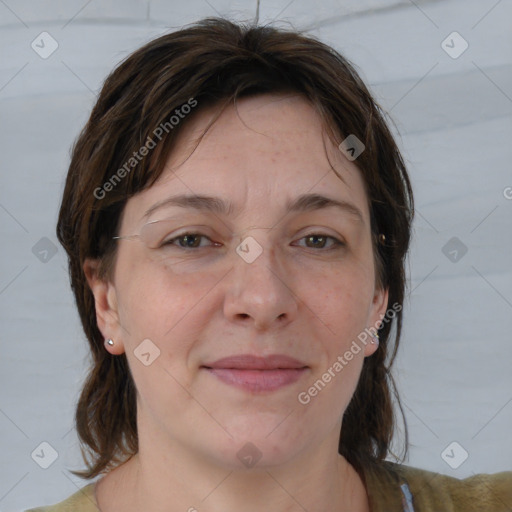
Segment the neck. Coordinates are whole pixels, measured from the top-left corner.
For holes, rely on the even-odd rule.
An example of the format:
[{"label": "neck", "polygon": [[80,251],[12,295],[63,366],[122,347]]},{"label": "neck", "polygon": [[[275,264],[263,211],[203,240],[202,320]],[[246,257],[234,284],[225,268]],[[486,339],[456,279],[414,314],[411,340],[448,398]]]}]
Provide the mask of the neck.
[{"label": "neck", "polygon": [[139,434],[139,452],[127,462],[105,477],[105,481],[110,478],[106,491],[98,484],[97,499],[102,512],[109,512],[114,510],[164,512],[174,511],[199,512],[203,510],[210,512],[232,512],[241,510],[252,512],[271,509],[276,512],[295,512],[307,510],[331,510],[357,512],[365,512],[369,509],[366,494],[360,478],[350,464],[336,452],[336,446],[328,439],[281,465],[255,466],[249,469],[243,469],[220,465],[178,445],[167,442],[165,446],[152,438]]}]

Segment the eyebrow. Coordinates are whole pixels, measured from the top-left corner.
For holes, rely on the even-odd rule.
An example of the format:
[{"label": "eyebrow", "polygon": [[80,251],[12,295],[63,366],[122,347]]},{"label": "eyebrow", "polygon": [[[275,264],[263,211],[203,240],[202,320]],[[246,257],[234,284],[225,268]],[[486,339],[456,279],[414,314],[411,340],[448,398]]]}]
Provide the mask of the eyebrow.
[{"label": "eyebrow", "polygon": [[[233,203],[224,200],[218,197],[207,196],[203,195],[188,195],[184,194],[167,198],[151,206],[144,214],[143,219],[146,219],[157,210],[163,207],[174,206],[208,212],[221,215],[231,215],[235,210]],[[340,209],[354,217],[359,222],[364,223],[364,218],[361,210],[351,203],[343,200],[339,200],[315,193],[303,194],[292,200],[288,200],[285,208],[287,212],[299,213],[331,208],[335,208]]]}]

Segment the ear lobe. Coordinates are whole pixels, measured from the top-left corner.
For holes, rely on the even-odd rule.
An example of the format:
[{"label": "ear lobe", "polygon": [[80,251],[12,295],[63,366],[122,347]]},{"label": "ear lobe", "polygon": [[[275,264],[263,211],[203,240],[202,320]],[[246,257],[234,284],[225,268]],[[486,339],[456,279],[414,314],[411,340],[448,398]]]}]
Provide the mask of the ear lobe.
[{"label": "ear lobe", "polygon": [[106,349],[113,354],[120,354],[124,352],[124,348],[122,340],[118,312],[116,291],[113,283],[106,279],[99,276],[100,261],[95,259],[86,259],[83,266],[83,270],[92,293],[94,297],[97,324],[100,331],[105,339],[112,338],[115,342],[113,346],[105,345]]}]

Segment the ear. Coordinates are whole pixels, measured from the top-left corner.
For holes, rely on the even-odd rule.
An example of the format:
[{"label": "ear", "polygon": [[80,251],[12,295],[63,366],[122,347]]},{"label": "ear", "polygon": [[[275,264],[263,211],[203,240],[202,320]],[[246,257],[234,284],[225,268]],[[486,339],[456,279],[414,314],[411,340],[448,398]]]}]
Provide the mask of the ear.
[{"label": "ear", "polygon": [[[387,309],[389,296],[389,288],[376,288],[375,290],[370,309],[369,320],[369,324],[368,328],[372,330],[377,329],[381,323],[385,315]],[[365,356],[370,356],[378,349],[378,345],[371,343],[365,344]]]},{"label": "ear", "polygon": [[114,284],[107,279],[99,277],[100,260],[86,259],[84,263],[83,268],[88,284],[94,296],[97,325],[105,340],[112,338],[114,342],[113,347],[105,343],[105,347],[112,355],[118,355],[124,353],[124,345],[122,335],[122,329],[119,320],[117,297],[116,290]]}]

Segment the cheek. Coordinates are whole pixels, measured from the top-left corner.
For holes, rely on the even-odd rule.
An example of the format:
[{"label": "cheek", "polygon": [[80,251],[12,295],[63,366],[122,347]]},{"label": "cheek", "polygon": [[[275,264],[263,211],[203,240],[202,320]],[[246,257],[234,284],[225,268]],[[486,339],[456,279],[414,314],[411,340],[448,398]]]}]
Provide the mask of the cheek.
[{"label": "cheek", "polygon": [[[122,323],[126,354],[138,393],[141,398],[140,406],[147,408],[158,415],[163,403],[172,408],[183,407],[190,401],[190,396],[183,390],[189,386],[193,377],[188,371],[187,362],[191,350],[203,327],[200,322],[203,317],[193,312],[200,310],[198,303],[204,294],[196,286],[191,286],[184,277],[173,276],[161,269],[139,263],[127,271],[120,295],[122,299],[119,305],[120,319]],[[149,353],[150,364],[146,366],[140,354]],[[154,345],[148,344],[149,339]],[[142,351],[143,346],[148,348]]]},{"label": "cheek", "polygon": [[173,274],[164,266],[158,265],[143,258],[137,260],[133,257],[119,267],[119,306],[120,318],[132,343],[138,339],[148,337],[157,340],[172,337],[172,331],[179,328],[180,323],[197,305],[204,293],[204,289],[212,285],[206,280],[191,279],[190,276]]},{"label": "cheek", "polygon": [[355,264],[326,273],[320,277],[316,278],[313,286],[305,277],[302,290],[311,290],[309,294],[308,305],[328,329],[331,335],[335,336],[338,344],[349,335],[356,335],[367,326],[368,313],[373,299],[374,286],[372,269],[367,265]]}]

